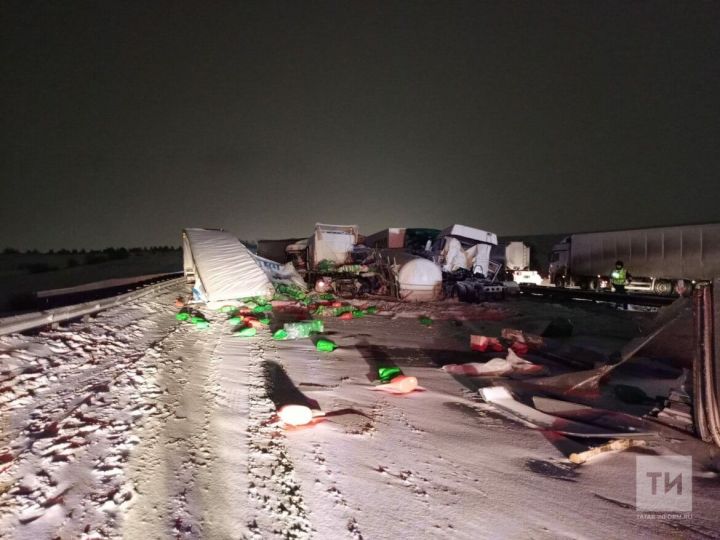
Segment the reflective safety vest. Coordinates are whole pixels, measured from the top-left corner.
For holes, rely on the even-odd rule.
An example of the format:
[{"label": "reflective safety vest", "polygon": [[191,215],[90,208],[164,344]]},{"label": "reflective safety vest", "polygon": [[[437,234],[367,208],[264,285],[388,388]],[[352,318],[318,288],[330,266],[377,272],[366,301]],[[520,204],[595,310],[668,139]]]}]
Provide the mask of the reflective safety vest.
[{"label": "reflective safety vest", "polygon": [[617,269],[617,268],[611,272],[611,278],[612,284],[617,285],[624,285],[626,282],[626,278],[627,272],[625,268]]}]

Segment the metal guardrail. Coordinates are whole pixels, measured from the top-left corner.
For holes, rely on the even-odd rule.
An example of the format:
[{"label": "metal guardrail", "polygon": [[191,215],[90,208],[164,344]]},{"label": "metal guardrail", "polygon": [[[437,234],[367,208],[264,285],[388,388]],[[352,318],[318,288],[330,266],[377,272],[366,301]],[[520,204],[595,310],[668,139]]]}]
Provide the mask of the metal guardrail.
[{"label": "metal guardrail", "polygon": [[74,305],[8,317],[0,318],[0,335],[21,332],[46,325],[61,322],[108,309],[132,300],[140,298],[146,295],[166,288],[170,288],[186,282],[182,277],[146,286],[140,289],[119,295]]},{"label": "metal guardrail", "polygon": [[164,272],[137,276],[107,279],[79,285],[67,287],[38,291],[34,294],[38,299],[42,299],[68,296],[70,295],[100,292],[107,290],[112,290],[123,287],[127,288],[150,284],[157,281],[166,280],[184,275],[182,271]]},{"label": "metal guardrail", "polygon": [[678,297],[672,296],[660,296],[648,294],[621,294],[613,292],[604,292],[546,286],[524,285],[519,286],[521,294],[529,296],[545,296],[561,300],[572,300],[599,301],[655,307],[659,307],[671,304]]},{"label": "metal guardrail", "polygon": [[103,299],[135,290],[141,287],[182,276],[183,272],[166,273],[100,281],[77,286],[40,292],[36,293],[36,300],[35,311],[46,310]]}]

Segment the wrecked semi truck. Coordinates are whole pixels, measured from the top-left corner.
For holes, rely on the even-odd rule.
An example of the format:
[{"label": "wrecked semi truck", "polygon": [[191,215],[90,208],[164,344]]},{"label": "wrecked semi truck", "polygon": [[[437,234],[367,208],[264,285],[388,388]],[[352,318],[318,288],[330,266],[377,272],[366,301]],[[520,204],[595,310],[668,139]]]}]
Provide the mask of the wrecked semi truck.
[{"label": "wrecked semi truck", "polygon": [[357,225],[337,225],[317,223],[313,236],[307,240],[307,272],[305,277],[310,287],[319,293],[331,292],[344,298],[350,298],[380,289],[387,281],[387,273],[380,262],[372,259],[372,250],[359,243],[360,236]]},{"label": "wrecked semi truck", "polygon": [[351,262],[350,258],[353,250],[358,241],[359,229],[357,225],[337,225],[317,223],[313,235],[309,238],[307,246],[308,252],[307,258],[309,269],[314,270],[322,269],[324,265],[332,265],[339,266]]},{"label": "wrecked semi truck", "polygon": [[460,224],[455,224],[441,231],[436,240],[431,251],[434,262],[441,265],[443,281],[444,295],[451,298],[455,297],[464,302],[477,302],[504,297],[505,289],[503,285],[495,280],[502,266],[491,259],[491,250],[497,243],[497,236],[493,233]]},{"label": "wrecked semi truck", "polygon": [[550,256],[549,270],[551,283],[558,287],[576,286],[585,289],[601,290],[610,288],[610,275],[617,261],[622,260],[631,278],[626,290],[664,295],[671,295],[681,287],[691,286],[698,282],[708,281],[720,275],[720,223],[711,224],[668,227],[661,227],[603,232],[573,234],[554,246]]}]

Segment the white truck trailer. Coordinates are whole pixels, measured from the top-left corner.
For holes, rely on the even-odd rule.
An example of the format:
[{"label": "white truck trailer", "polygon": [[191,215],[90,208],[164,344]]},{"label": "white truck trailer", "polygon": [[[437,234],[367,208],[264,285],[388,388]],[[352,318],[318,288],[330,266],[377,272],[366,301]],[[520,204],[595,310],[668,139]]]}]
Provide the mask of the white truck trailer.
[{"label": "white truck trailer", "polygon": [[506,275],[511,274],[513,281],[519,284],[526,283],[536,285],[540,285],[543,280],[539,273],[535,270],[530,270],[530,254],[531,248],[522,242],[514,241],[505,245],[505,263]]},{"label": "white truck trailer", "polygon": [[676,291],[680,284],[686,286],[720,276],[720,223],[711,224],[638,229],[578,234],[573,234],[554,246],[550,256],[550,279],[553,284],[560,287],[573,286],[597,290],[610,287],[610,274],[614,268],[616,261],[621,260],[632,278],[626,288],[631,291],[669,295]]}]

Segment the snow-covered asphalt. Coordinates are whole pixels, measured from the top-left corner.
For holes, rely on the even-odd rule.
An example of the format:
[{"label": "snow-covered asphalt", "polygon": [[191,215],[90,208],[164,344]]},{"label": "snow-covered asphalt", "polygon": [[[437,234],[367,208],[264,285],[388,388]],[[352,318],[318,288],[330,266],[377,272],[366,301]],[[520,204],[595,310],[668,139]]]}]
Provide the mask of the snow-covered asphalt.
[{"label": "snow-covered asphalt", "polygon": [[[695,458],[692,519],[641,520],[635,507],[635,450],[610,455],[578,467],[569,463],[555,438],[506,418],[478,400],[475,381],[438,370],[437,363],[469,361],[467,334],[501,327],[473,306],[460,320],[438,320],[430,327],[422,326],[411,312],[346,321],[326,320],[326,335],[341,346],[332,353],[317,352],[310,340],[275,342],[267,329],[252,338],[233,337],[223,314],[206,312],[212,326],[204,330],[175,320],[174,298],[185,292],[181,285],[101,313],[91,319],[31,335],[0,337],[0,537],[24,539],[59,538],[293,538],[348,539],[443,538],[561,538],[718,537],[720,528],[716,501],[720,495],[717,450],[673,431],[641,450],[645,454],[691,454]],[[398,364],[406,374],[416,376],[426,390],[401,397],[371,390],[378,364]],[[326,412],[325,420],[309,428],[285,430],[272,421],[276,409],[287,403],[310,404]],[[522,304],[523,311],[540,308]]]}]

